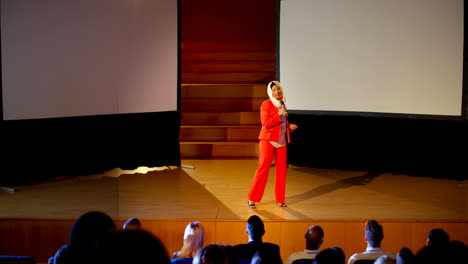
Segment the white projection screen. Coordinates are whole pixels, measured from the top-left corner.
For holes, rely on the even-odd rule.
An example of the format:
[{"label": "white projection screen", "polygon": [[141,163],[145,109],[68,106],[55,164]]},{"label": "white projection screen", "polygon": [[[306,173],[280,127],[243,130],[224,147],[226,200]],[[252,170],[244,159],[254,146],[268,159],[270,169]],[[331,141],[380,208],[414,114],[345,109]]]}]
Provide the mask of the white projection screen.
[{"label": "white projection screen", "polygon": [[177,0],[1,0],[1,39],[3,119],[10,120],[63,117],[170,111],[177,111],[178,59],[178,10]]},{"label": "white projection screen", "polygon": [[287,105],[290,110],[362,112],[369,113],[462,116],[462,93],[464,25],[464,0],[281,0],[280,5],[279,46],[279,78],[283,84],[288,101]]}]

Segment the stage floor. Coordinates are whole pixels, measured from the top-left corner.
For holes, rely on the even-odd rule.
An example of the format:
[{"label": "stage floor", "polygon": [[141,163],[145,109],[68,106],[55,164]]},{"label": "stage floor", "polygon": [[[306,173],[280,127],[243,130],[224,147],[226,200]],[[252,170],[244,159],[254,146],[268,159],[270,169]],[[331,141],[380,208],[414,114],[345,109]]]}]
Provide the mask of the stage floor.
[{"label": "stage floor", "polygon": [[270,172],[270,176],[262,202],[257,204],[257,211],[247,207],[247,195],[258,160],[246,160],[183,160],[181,164],[194,167],[194,169],[182,167],[147,168],[143,167],[133,171],[112,170],[99,175],[91,175],[72,178],[58,178],[44,182],[37,182],[22,186],[14,186],[15,192],[0,191],[0,218],[75,218],[87,211],[96,210],[105,212],[115,219],[126,219],[132,217],[143,219],[245,219],[255,213],[265,219],[292,220],[346,220],[367,219],[396,220],[468,220],[468,184],[454,180],[400,175],[371,173],[363,171],[349,171],[308,168],[291,166],[288,170],[286,208],[276,207],[274,201],[274,167]]}]

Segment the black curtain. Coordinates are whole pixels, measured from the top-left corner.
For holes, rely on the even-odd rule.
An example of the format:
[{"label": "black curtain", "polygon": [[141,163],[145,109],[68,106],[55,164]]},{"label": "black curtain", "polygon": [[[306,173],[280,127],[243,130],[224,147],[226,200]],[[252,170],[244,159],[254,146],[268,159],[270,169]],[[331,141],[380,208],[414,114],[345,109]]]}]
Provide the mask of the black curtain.
[{"label": "black curtain", "polygon": [[58,176],[64,176],[71,177],[101,173],[115,168],[128,169],[134,169],[140,166],[146,166],[150,167],[161,166],[180,165],[179,131],[180,127],[180,112],[167,112],[98,116],[6,121],[2,121],[2,141],[1,145],[2,159],[0,184],[14,184],[23,183],[33,180],[43,180]]},{"label": "black curtain", "polygon": [[321,168],[372,171],[384,173],[407,174],[417,176],[424,176],[455,179],[466,179],[468,174],[468,159],[467,150],[468,122],[461,120],[432,120],[384,117],[338,116],[310,114],[290,114],[290,121],[299,125],[299,129],[291,134],[291,143],[288,150],[288,163],[294,165]]}]

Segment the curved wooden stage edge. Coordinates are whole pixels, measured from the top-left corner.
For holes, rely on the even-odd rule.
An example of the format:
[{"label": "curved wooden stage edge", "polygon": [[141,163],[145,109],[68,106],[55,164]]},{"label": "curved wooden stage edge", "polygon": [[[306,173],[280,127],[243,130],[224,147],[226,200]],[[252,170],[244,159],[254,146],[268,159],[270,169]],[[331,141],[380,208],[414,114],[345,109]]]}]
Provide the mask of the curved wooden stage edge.
[{"label": "curved wooden stage edge", "polygon": [[288,171],[287,196],[288,208],[280,208],[274,205],[274,168],[272,168],[264,197],[256,211],[247,207],[246,197],[256,165],[257,160],[183,160],[184,167],[140,168],[134,171],[123,171],[117,169],[98,175],[91,175],[72,178],[59,178],[44,182],[37,182],[22,186],[15,186],[15,193],[0,192],[0,255],[26,255],[34,257],[38,263],[46,263],[48,258],[54,255],[57,249],[67,242],[71,226],[82,213],[93,210],[103,211],[111,216],[120,228],[125,220],[131,217],[138,217],[142,222],[143,227],[161,239],[165,245],[169,254],[181,248],[184,227],[191,221],[200,220],[205,228],[205,244],[217,243],[233,245],[246,242],[245,221],[251,214],[257,214],[264,220],[266,229],[264,241],[280,244],[283,261],[291,252],[304,250],[304,233],[310,225],[321,225],[326,233],[322,249],[333,246],[343,247],[347,258],[354,253],[365,251],[363,226],[368,219],[376,219],[383,225],[385,238],[382,246],[385,250],[395,252],[404,246],[416,251],[424,246],[428,232],[433,228],[442,228],[448,232],[451,238],[468,244],[468,188],[465,183],[447,179],[353,171],[290,167]]}]

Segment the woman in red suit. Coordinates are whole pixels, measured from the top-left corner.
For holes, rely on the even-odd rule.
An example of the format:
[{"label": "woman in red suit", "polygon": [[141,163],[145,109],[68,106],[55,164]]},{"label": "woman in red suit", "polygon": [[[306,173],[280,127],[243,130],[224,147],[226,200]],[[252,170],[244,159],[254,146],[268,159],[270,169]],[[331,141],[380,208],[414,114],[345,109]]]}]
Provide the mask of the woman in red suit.
[{"label": "woman in red suit", "polygon": [[281,207],[286,207],[285,198],[285,191],[287,164],[287,157],[286,144],[290,142],[289,132],[297,129],[297,126],[288,122],[288,117],[287,110],[284,104],[285,98],[281,84],[277,81],[272,81],[267,86],[267,92],[270,99],[265,100],[262,104],[260,110],[262,128],[259,137],[259,161],[258,168],[256,172],[248,195],[248,204],[250,208],[255,209],[256,207],[255,203],[260,202],[264,192],[265,187],[268,177],[270,168],[273,158],[275,159],[276,175],[275,200],[277,205]]}]

